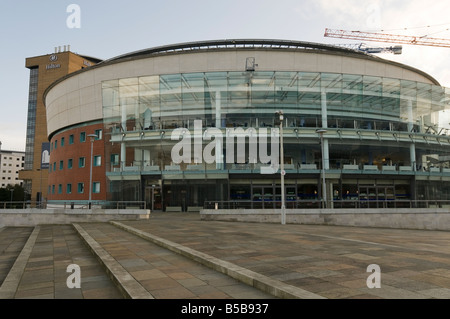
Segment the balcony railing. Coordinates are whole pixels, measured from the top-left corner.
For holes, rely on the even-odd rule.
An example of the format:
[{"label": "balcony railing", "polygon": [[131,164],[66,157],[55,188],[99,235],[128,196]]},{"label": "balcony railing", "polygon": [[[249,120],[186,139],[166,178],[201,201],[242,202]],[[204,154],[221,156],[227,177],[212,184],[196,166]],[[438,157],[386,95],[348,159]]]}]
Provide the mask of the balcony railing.
[{"label": "balcony railing", "polygon": [[5,202],[0,202],[0,209],[26,209],[30,208],[43,209],[75,209],[79,210],[88,209],[133,209],[147,209],[146,201],[90,201],[72,201],[50,202],[22,201],[9,201]]},{"label": "balcony railing", "polygon": [[[187,165],[184,167],[180,165],[165,165],[162,170],[159,165],[142,165],[137,163],[136,165],[125,166],[121,167],[120,166],[112,167],[110,171],[117,173],[121,172],[136,173],[155,173],[157,174],[171,172],[194,172],[215,171],[219,170],[224,172],[241,171],[251,171],[254,173],[261,173],[261,167],[267,167],[271,164],[224,164],[224,169],[219,169],[213,164],[209,164]],[[369,173],[392,174],[404,174],[416,172],[424,174],[437,173],[450,174],[450,168],[446,167],[428,167],[408,165],[382,165],[384,166],[361,164],[345,164],[340,167],[334,165],[330,165],[330,170],[339,171],[343,173]],[[309,171],[320,170],[320,165],[314,164],[284,164],[284,169],[289,172],[294,173],[311,172]]]},{"label": "balcony railing", "polygon": [[[328,202],[327,207],[337,209],[353,208],[357,209],[372,208],[450,208],[450,200],[409,200],[405,199],[381,200],[364,200],[335,200]],[[230,201],[206,201],[204,204],[204,209],[211,209],[215,210],[226,209],[281,209],[281,201],[263,200],[265,201],[237,200]],[[288,200],[285,204],[285,209],[319,209],[324,207],[324,202],[320,200]]]}]

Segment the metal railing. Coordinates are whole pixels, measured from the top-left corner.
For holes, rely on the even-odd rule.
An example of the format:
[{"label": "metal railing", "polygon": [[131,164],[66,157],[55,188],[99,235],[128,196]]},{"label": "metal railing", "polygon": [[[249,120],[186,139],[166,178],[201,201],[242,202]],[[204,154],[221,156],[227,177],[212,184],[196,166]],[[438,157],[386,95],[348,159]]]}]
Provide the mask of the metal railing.
[{"label": "metal railing", "polygon": [[[326,207],[336,209],[354,208],[358,209],[373,208],[449,208],[450,213],[450,200],[399,200],[338,200],[328,201]],[[204,204],[204,209],[281,209],[281,201],[262,201],[240,200],[232,200],[228,201],[206,201]],[[317,209],[325,207],[324,202],[320,200],[294,200],[290,201],[286,201],[285,205],[286,209]]]},{"label": "metal railing", "polygon": [[58,208],[63,209],[98,209],[96,208],[105,209],[147,209],[147,205],[145,201],[90,201],[77,201],[51,202],[22,201],[21,201],[9,201],[5,202],[0,202],[0,209],[27,209],[29,208],[46,209]]}]

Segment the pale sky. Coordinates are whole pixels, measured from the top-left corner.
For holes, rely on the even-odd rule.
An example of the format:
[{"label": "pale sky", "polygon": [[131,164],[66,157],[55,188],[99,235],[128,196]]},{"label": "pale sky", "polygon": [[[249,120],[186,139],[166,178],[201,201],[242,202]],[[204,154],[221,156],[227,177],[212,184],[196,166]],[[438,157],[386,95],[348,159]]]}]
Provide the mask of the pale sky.
[{"label": "pale sky", "polygon": [[[107,59],[130,52],[163,45],[194,41],[225,39],[240,39],[249,38],[295,40],[331,44],[365,42],[324,37],[324,28],[379,32],[450,39],[450,16],[450,1],[394,0],[228,0],[166,0],[162,1],[148,0],[41,0],[0,0],[0,23],[2,72],[0,76],[0,140],[4,150],[25,150],[29,76],[29,70],[25,68],[25,58],[52,53],[56,46],[70,45],[73,52],[103,59]],[[444,86],[450,87],[450,48],[403,45],[403,55],[380,54],[376,56],[413,66],[431,75]],[[80,7],[80,28],[69,28],[65,20],[72,14],[66,10],[71,3]],[[366,42],[370,46],[390,46],[395,44]]]}]

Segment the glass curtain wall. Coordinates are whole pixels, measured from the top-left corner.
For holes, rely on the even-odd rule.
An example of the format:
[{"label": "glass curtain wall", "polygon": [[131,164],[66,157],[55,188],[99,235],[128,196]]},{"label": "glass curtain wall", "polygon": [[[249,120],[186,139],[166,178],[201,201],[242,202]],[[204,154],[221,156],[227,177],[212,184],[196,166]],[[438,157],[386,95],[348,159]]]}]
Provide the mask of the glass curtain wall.
[{"label": "glass curtain wall", "polygon": [[[321,168],[321,153],[319,141],[301,138],[302,131],[320,128],[325,124],[329,128],[359,132],[364,130],[419,133],[424,134],[448,135],[448,130],[442,127],[445,110],[450,100],[448,90],[439,86],[398,79],[349,74],[306,72],[253,71],[249,72],[205,72],[135,77],[102,82],[103,110],[106,140],[115,137],[115,143],[107,143],[106,159],[108,170],[112,172],[130,168],[139,171],[161,171],[174,166],[171,157],[171,150],[175,142],[170,140],[172,130],[183,128],[193,132],[195,123],[201,123],[202,130],[212,127],[220,128],[223,133],[228,129],[275,128],[275,111],[282,109],[285,116],[284,127],[291,130],[298,129],[297,138],[285,138],[285,164],[291,164],[295,170],[302,165],[315,164],[317,168]],[[410,143],[387,143],[371,142],[355,139],[329,140],[330,169],[340,169],[345,165],[411,165]],[[182,183],[165,183],[162,192],[164,205],[201,205],[204,198],[214,198],[209,189],[199,190],[194,181],[183,189]],[[420,165],[430,162],[441,165],[444,157],[448,155],[447,147],[439,148],[416,146],[416,156]],[[255,194],[276,196],[278,188],[273,188],[271,193],[263,184],[258,194],[257,188],[240,185],[230,188],[230,198],[252,198]],[[305,184],[298,184],[293,192],[299,198],[317,199],[320,194],[316,181]],[[139,194],[136,190],[145,191],[138,181],[128,181],[124,184],[129,194]],[[360,190],[349,184],[348,189],[338,189],[340,198],[352,198]],[[124,140],[127,133],[150,134],[152,139],[137,138],[133,140]],[[192,158],[192,162],[178,166],[179,171],[194,169],[196,159]],[[112,190],[120,194],[120,182],[113,182]],[[217,165],[201,165],[204,170],[218,170]],[[235,163],[225,163],[224,169],[235,169]],[[437,192],[427,187],[427,193],[432,194]],[[179,194],[196,194],[185,198]],[[203,147],[210,141],[203,141]],[[388,192],[384,189],[380,194]]]},{"label": "glass curtain wall", "polygon": [[[285,127],[306,128],[318,128],[323,126],[322,104],[326,104],[326,125],[330,128],[365,130],[407,131],[439,134],[439,112],[443,111],[448,104],[448,94],[442,87],[410,81],[359,75],[328,73],[298,72],[222,72],[177,74],[128,78],[103,82],[103,108],[106,131],[115,134],[140,131],[167,131],[182,127],[190,130],[194,129],[194,121],[201,121],[203,127],[236,128],[266,128],[274,127],[274,113],[281,108],[285,115]],[[172,146],[161,139],[161,143],[146,143],[127,145],[127,152],[121,151],[121,155],[132,154],[119,160],[123,165],[171,165],[168,155]],[[297,164],[311,162],[311,154],[307,152],[315,147],[306,143],[300,153],[296,147],[302,142],[286,140],[288,152],[286,156],[295,158]],[[354,142],[350,147],[352,152],[364,153],[359,144]],[[339,161],[342,155],[337,153],[337,158],[332,160]],[[289,144],[294,146],[290,155]],[[348,157],[346,161],[350,163],[354,159]]]},{"label": "glass curtain wall", "polygon": [[[434,113],[445,109],[449,97],[442,87],[412,81],[357,75],[326,73],[286,72],[213,72],[151,76],[107,81],[103,82],[103,105],[106,122],[125,121],[124,116],[132,122],[122,128],[130,131],[138,129],[168,129],[180,127],[192,128],[194,120],[202,120],[205,126],[217,126],[216,121],[222,127],[251,126],[256,127],[273,126],[274,112],[282,108],[287,117],[287,126],[298,127],[321,127],[321,103],[325,92],[329,127],[389,130],[407,130],[407,125],[411,124],[418,130],[437,124]],[[220,121],[216,118],[220,114]]]}]

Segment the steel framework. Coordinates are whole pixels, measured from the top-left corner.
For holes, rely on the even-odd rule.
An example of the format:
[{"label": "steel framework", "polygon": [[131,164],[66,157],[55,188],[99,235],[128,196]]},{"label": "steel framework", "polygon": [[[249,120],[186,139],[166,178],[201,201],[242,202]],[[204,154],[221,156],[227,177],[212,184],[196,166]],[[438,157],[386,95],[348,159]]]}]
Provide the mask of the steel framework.
[{"label": "steel framework", "polygon": [[327,37],[360,40],[381,42],[398,43],[416,45],[420,45],[440,47],[450,47],[450,39],[438,38],[434,38],[423,36],[415,36],[399,35],[379,33],[370,32],[354,31],[342,30],[330,29],[326,28],[324,36]]}]

